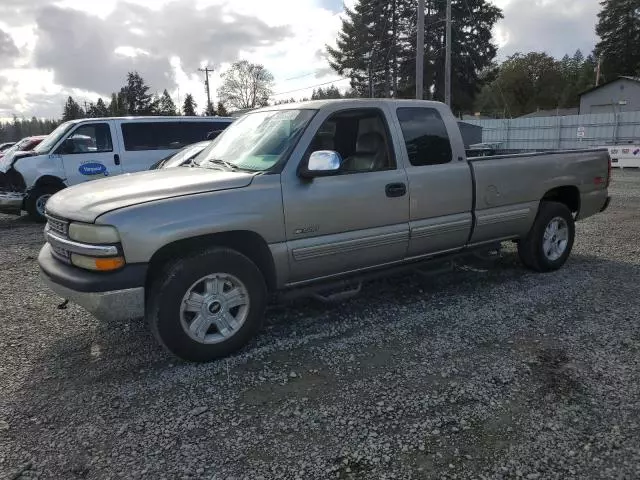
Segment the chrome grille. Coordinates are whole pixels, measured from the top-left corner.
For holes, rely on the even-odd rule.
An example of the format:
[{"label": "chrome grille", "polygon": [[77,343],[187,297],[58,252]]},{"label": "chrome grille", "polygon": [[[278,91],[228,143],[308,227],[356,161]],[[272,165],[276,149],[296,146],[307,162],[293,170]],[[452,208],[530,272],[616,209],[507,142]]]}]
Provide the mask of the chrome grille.
[{"label": "chrome grille", "polygon": [[47,215],[47,223],[49,230],[55,233],[64,237],[68,237],[68,222],[51,217]]}]

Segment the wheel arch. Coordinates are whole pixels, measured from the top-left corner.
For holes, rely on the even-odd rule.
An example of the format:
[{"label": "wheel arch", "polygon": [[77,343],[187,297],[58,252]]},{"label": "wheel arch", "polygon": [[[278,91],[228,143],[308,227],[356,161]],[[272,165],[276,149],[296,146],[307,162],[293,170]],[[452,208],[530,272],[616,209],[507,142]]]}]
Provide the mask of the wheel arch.
[{"label": "wheel arch", "polygon": [[30,191],[40,187],[49,186],[55,187],[61,190],[67,187],[62,179],[56,176],[52,175],[43,175],[37,179]]},{"label": "wheel arch", "polygon": [[269,246],[262,236],[255,232],[247,230],[238,230],[226,232],[208,234],[175,241],[165,245],[156,251],[150,259],[146,282],[147,288],[159,273],[164,265],[169,261],[185,254],[202,250],[216,246],[230,248],[244,255],[254,262],[263,275],[269,291],[274,291],[277,287],[277,277],[275,263]]},{"label": "wheel arch", "polygon": [[581,202],[580,191],[576,186],[570,185],[556,187],[546,192],[541,199],[543,201],[553,201],[564,204],[571,212],[577,216],[580,212]]}]

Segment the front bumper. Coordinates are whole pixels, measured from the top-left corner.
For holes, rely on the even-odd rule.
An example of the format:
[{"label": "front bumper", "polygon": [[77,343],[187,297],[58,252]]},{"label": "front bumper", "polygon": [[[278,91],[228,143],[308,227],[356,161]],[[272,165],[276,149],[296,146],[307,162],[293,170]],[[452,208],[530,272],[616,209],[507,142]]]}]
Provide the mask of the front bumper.
[{"label": "front bumper", "polygon": [[21,193],[7,192],[0,192],[0,213],[11,214],[16,215],[20,215],[25,196],[26,195]]},{"label": "front bumper", "polygon": [[146,277],[147,265],[129,265],[116,272],[110,273],[90,272],[63,263],[52,256],[50,244],[45,244],[41,250],[38,259],[41,270],[41,277],[43,281],[49,288],[62,297],[83,307],[100,320],[108,322],[119,322],[143,317],[145,312],[145,292],[144,285]]}]

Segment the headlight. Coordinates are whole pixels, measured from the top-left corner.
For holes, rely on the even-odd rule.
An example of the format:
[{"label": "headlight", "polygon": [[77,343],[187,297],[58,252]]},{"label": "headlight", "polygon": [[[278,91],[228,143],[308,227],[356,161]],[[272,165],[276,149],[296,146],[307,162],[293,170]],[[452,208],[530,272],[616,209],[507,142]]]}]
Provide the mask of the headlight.
[{"label": "headlight", "polygon": [[73,253],[71,255],[71,263],[78,267],[90,270],[99,271],[111,271],[119,269],[125,265],[125,260],[121,257],[108,257],[110,258],[91,257]]},{"label": "headlight", "polygon": [[78,223],[70,223],[68,233],[71,239],[76,241],[93,244],[110,244],[120,242],[120,238],[116,227],[99,225]]}]

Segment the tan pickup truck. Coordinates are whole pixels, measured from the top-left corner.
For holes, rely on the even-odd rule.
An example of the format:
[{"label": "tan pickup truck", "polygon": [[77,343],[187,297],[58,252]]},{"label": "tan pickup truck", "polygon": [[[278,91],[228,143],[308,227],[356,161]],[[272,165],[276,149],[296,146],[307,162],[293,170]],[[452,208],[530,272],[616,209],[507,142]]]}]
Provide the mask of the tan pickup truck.
[{"label": "tan pickup truck", "polygon": [[[260,328],[269,293],[314,292],[318,295],[343,283],[356,284],[369,275],[426,265],[515,240],[523,265],[542,273],[561,268],[571,251],[575,233],[574,222],[603,211],[609,203],[610,159],[606,149],[488,157],[467,160],[457,121],[446,106],[437,102],[382,100],[334,100],[270,107],[249,113],[232,124],[190,166],[123,175],[68,188],[54,195],[47,204],[46,243],[38,258],[45,282],[60,295],[82,305],[99,318],[113,321],[145,317],[159,341],[178,357],[204,362],[230,353],[245,345]],[[358,290],[347,288],[345,295]]]}]

